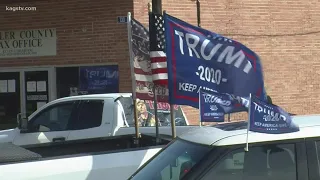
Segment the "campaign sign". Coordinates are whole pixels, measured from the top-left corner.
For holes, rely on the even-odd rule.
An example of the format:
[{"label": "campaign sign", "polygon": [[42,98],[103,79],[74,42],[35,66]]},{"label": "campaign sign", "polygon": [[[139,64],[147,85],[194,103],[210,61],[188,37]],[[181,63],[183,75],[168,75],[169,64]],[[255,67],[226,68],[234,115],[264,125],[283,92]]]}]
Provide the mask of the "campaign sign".
[{"label": "campaign sign", "polygon": [[254,96],[251,97],[250,105],[250,109],[249,120],[250,120],[249,129],[251,131],[263,133],[274,134],[287,133],[299,131],[299,127],[293,123],[290,115],[285,111],[281,108],[275,105],[268,104]]},{"label": "campaign sign", "polygon": [[[249,99],[249,94],[251,93],[266,101],[266,96],[263,79],[262,68],[259,57],[251,50],[242,44],[238,42],[201,28],[189,24],[183,21],[164,13],[165,29],[166,53],[167,59],[169,95],[169,104],[188,105],[199,109],[199,89],[231,94],[237,97],[243,97]],[[246,108],[239,103],[232,111],[235,112],[244,111]]]},{"label": "campaign sign", "polygon": [[79,72],[80,90],[88,92],[88,94],[110,93],[118,93],[119,91],[119,77],[118,66],[116,65],[110,65],[108,66],[98,66],[80,67]]},{"label": "campaign sign", "polygon": [[200,112],[201,122],[223,122],[225,113],[231,108],[232,108],[232,103],[227,95],[224,95],[216,93],[209,93],[202,91],[200,91],[200,106],[199,108]]},{"label": "campaign sign", "polygon": [[249,100],[244,98],[240,98],[240,99],[236,98],[233,96],[228,94],[201,90],[200,93],[200,105],[201,121],[206,122],[220,122],[224,121],[224,115],[230,113],[234,112],[234,109],[237,108],[237,105],[240,104],[247,108],[245,109],[247,110],[249,106]]}]

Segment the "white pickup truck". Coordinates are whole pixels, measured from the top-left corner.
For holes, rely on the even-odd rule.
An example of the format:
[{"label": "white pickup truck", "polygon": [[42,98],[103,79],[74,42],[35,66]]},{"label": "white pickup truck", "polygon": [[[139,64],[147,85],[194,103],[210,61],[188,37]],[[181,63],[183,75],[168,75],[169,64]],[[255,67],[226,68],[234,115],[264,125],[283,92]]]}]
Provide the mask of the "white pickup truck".
[{"label": "white pickup truck", "polygon": [[[139,127],[139,131],[141,135],[138,148],[134,143],[135,127],[129,125],[133,123],[132,114],[133,114],[131,93],[116,94],[107,94],[75,96],[58,99],[50,102],[37,110],[27,119],[19,118],[19,127],[14,129],[6,130],[0,132],[0,180],[50,180],[57,179],[98,180],[102,179],[115,180],[125,180],[145,162],[158,152],[163,147],[170,142],[172,133],[170,123],[170,119],[166,118],[167,114],[162,114],[162,120],[159,131],[161,142],[155,147],[155,127],[149,126]],[[138,109],[140,113],[139,120],[142,125],[150,125],[153,118],[147,107],[140,102]],[[176,134],[179,135],[188,130],[197,126],[182,126],[189,124],[181,117],[176,117]]]},{"label": "white pickup truck", "polygon": [[[11,142],[16,145],[23,146],[31,146],[44,143],[48,143],[64,141],[78,140],[116,136],[129,135],[134,135],[135,131],[133,117],[133,102],[131,97],[131,93],[116,93],[112,94],[107,94],[87,95],[66,97],[52,101],[43,106],[28,117],[22,124],[27,124],[27,129],[20,129],[18,128],[0,131],[0,142]],[[170,108],[168,105],[164,107],[160,105],[160,113],[158,113],[161,125],[159,132],[163,135],[171,136],[170,115],[163,110]],[[153,117],[149,110],[154,106],[146,101],[142,104],[140,100],[138,104],[139,119],[142,124],[148,126]],[[189,125],[181,109],[178,105],[176,108],[177,111],[175,121],[176,119],[177,132],[187,127],[178,127]],[[155,127],[141,127],[140,130],[142,134],[155,134]]]}]

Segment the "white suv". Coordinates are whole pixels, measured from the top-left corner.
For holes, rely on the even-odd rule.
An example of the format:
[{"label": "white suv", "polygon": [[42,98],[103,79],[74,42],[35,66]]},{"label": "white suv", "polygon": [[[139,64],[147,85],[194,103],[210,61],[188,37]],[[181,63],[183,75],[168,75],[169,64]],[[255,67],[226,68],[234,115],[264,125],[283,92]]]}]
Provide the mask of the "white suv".
[{"label": "white suv", "polygon": [[293,122],[300,127],[300,131],[292,133],[280,134],[267,134],[252,132],[249,131],[249,152],[245,151],[247,131],[247,122],[239,122],[225,123],[209,127],[200,127],[185,133],[173,141],[142,166],[137,172],[132,175],[129,179],[134,180],[178,180],[182,179],[189,180],[320,180],[320,115],[309,115],[307,116],[293,116]]}]

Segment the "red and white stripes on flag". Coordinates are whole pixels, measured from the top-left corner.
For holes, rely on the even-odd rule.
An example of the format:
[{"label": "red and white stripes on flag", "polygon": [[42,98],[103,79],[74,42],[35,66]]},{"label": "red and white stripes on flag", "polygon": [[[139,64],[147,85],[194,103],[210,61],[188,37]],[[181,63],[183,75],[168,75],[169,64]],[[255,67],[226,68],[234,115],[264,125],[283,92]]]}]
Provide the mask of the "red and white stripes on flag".
[{"label": "red and white stripes on flag", "polygon": [[[149,100],[154,100],[154,96],[153,87],[154,86],[150,55],[151,55],[149,48],[150,43],[149,36],[149,31],[138,21],[131,17],[131,13],[128,17],[128,39],[130,59],[131,74],[132,80],[132,85],[133,97],[134,99]],[[157,102],[168,102],[168,97],[169,95],[168,88],[164,87],[156,86]],[[165,55],[162,50],[161,54],[155,57],[164,57],[164,63],[165,61]],[[161,66],[164,64],[160,61],[159,65]],[[155,68],[159,64],[155,63]],[[160,58],[154,58],[157,60]],[[162,77],[162,75],[159,76]]]},{"label": "red and white stripes on flag", "polygon": [[151,51],[150,53],[151,65],[152,77],[154,84],[158,85],[167,86],[168,84],[168,74],[167,65],[166,54],[162,51]]},{"label": "red and white stripes on flag", "polygon": [[149,51],[151,67],[151,71],[152,81],[155,87],[155,92],[154,92],[157,96],[157,101],[162,102],[168,102],[169,96],[168,81],[167,60],[165,52],[164,22],[161,14],[156,14],[152,12],[150,13],[149,14],[149,31],[150,29],[149,38],[150,42]]}]

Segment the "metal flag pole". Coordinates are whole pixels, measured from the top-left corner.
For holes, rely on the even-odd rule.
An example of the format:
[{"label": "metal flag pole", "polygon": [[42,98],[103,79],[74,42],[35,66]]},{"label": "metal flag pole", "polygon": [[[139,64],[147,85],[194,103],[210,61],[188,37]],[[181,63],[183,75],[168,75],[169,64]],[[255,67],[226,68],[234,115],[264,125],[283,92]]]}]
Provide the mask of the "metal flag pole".
[{"label": "metal flag pole", "polygon": [[134,110],[134,114],[135,130],[135,137],[134,144],[137,146],[139,146],[139,140],[140,136],[139,129],[139,125],[137,116],[136,105],[136,85],[134,73],[133,61],[134,59],[132,51],[132,34],[131,17],[131,12],[128,12],[127,19],[128,40],[128,41],[130,61],[130,65],[132,80],[132,94]]},{"label": "metal flag pole", "polygon": [[198,94],[199,100],[199,125],[201,128],[202,124],[201,111],[201,100],[200,102],[201,94],[201,87],[199,90],[199,94],[198,92],[199,96]]},{"label": "metal flag pole", "polygon": [[[197,13],[197,26],[200,27],[201,27],[201,23],[200,10],[200,1],[198,0],[196,1]],[[200,128],[202,126],[201,111],[201,105],[200,101],[201,95],[201,87],[199,90],[199,124]]]},{"label": "metal flag pole", "polygon": [[159,129],[159,122],[158,115],[157,100],[157,92],[156,85],[153,85],[154,102],[154,113],[155,119],[156,135],[156,144],[157,146],[159,142],[160,144]]},{"label": "metal flag pole", "polygon": [[[157,146],[160,142],[159,131],[159,122],[158,115],[157,98],[157,88],[155,84],[153,84],[153,88],[152,89],[154,97],[154,112],[155,120],[156,136],[156,144]],[[148,3],[149,22],[150,24],[151,21],[152,13],[153,11],[157,12],[159,4],[155,3],[157,2],[152,1],[152,3]],[[153,33],[151,34],[150,32],[150,35],[153,35]],[[160,7],[161,9],[161,5],[160,3]],[[150,25],[149,23],[149,27]],[[148,28],[150,29],[152,28]],[[155,5],[157,6],[154,6]],[[160,12],[161,14],[161,11]]]},{"label": "metal flag pole", "polygon": [[197,21],[198,27],[201,27],[201,19],[200,6],[200,1],[198,0],[196,1],[197,9]]},{"label": "metal flag pole", "polygon": [[[152,13],[158,14],[162,14],[162,0],[152,0]],[[170,105],[170,109],[171,123],[172,133],[172,137],[175,138],[176,136],[175,126],[174,113],[174,107],[171,103]],[[150,36],[150,43],[152,38]],[[153,27],[155,26],[153,25],[152,25]],[[152,28],[149,29],[152,30]],[[150,19],[149,22],[150,23]],[[150,26],[150,24],[148,25]],[[152,35],[154,35],[153,33]]]},{"label": "metal flag pole", "polygon": [[[176,128],[175,117],[174,104],[169,103],[170,105],[170,117],[171,121],[170,119],[171,124],[172,134],[172,138],[173,140],[176,136]],[[163,14],[166,14],[166,11],[163,11]],[[160,1],[161,3],[161,0],[157,0]],[[169,93],[170,95],[170,92]]]},{"label": "metal flag pole", "polygon": [[170,112],[171,122],[172,134],[172,138],[173,140],[176,136],[176,129],[174,115],[174,105],[170,104]]},{"label": "metal flag pole", "polygon": [[248,141],[249,135],[249,131],[251,118],[250,113],[251,115],[251,103],[252,99],[251,98],[252,96],[250,92],[249,98],[248,115],[247,129],[246,144],[245,151],[247,151],[248,153],[249,149],[248,150],[249,143],[249,139]]},{"label": "metal flag pole", "polygon": [[157,14],[161,14],[162,12],[162,0],[152,0],[152,12],[153,12]]},{"label": "metal flag pole", "polygon": [[[172,138],[173,140],[176,136],[176,126],[174,118],[174,105],[172,104],[170,104],[170,110],[171,122],[172,134]],[[163,14],[167,13],[165,12],[167,11],[163,11]]]}]

